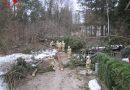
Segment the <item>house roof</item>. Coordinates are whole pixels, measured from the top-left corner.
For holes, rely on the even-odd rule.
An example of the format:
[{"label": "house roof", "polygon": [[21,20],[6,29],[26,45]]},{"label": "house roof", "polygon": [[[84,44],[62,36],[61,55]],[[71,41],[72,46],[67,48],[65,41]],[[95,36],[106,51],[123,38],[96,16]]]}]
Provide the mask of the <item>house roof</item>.
[{"label": "house roof", "polygon": [[130,0],[125,9],[128,10],[130,10]]}]

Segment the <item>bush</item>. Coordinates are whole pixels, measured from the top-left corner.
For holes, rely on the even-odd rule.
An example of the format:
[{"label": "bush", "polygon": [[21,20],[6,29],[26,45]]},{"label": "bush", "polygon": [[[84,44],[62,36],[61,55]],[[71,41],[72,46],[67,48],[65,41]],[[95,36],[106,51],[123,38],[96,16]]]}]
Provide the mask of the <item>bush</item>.
[{"label": "bush", "polygon": [[111,35],[111,39],[109,43],[111,45],[116,45],[114,44],[120,45],[120,44],[124,45],[128,45],[130,43],[130,39],[128,38],[115,36],[112,37]]},{"label": "bush", "polygon": [[82,54],[77,54],[77,55],[72,57],[70,60],[70,62],[66,65],[64,66],[67,67],[74,68],[80,66],[85,66],[86,59],[85,58]]},{"label": "bush", "polygon": [[108,43],[110,45],[120,45],[120,44],[125,46],[129,44],[130,42],[130,38],[128,38],[120,36],[110,36],[110,40],[109,41],[109,37],[105,37],[99,38],[99,41],[103,43]]},{"label": "bush", "polygon": [[113,90],[113,87],[116,87],[117,90],[129,90],[130,86],[130,67],[129,63],[124,62],[120,60],[118,60],[114,58],[112,58],[108,56],[105,54],[100,53],[96,55],[97,62],[99,63],[99,67],[98,74],[99,78],[104,82],[105,82],[105,83],[109,89],[109,90]]},{"label": "bush", "polygon": [[60,38],[55,38],[54,41],[58,41],[56,40],[60,41],[64,41],[65,43],[65,48],[67,49],[69,45],[72,49],[72,51],[76,52],[77,51],[78,51],[84,47],[85,46],[85,42],[80,39],[81,38],[69,37],[62,37]]},{"label": "bush", "polygon": [[26,77],[27,74],[33,70],[33,66],[32,68],[31,64],[26,63],[26,61],[24,59],[20,58],[16,60],[18,61],[17,62],[15,66],[14,64],[13,66],[9,72],[7,73],[6,73],[5,77],[5,81],[6,81],[8,85],[10,90],[14,90],[15,86],[17,83],[17,81],[22,79]]}]

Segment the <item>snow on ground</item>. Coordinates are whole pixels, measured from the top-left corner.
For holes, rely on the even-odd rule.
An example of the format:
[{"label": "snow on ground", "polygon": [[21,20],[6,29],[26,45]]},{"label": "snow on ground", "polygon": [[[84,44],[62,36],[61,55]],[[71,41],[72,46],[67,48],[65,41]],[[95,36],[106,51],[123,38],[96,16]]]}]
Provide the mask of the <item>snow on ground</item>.
[{"label": "snow on ground", "polygon": [[122,61],[129,62],[128,58],[122,58]]},{"label": "snow on ground", "polygon": [[90,90],[101,90],[101,87],[98,83],[96,79],[92,79],[94,80],[90,80],[88,84]]},{"label": "snow on ground", "polygon": [[4,81],[3,77],[0,76],[0,90],[7,90],[7,85]]},{"label": "snow on ground", "polygon": [[41,53],[36,55],[34,55],[34,59],[39,60],[39,59],[43,59],[43,58],[55,55],[56,51],[55,49],[52,50],[48,49],[45,51],[41,51]]},{"label": "snow on ground", "polygon": [[0,72],[0,76],[4,75],[5,73],[1,71]]},{"label": "snow on ground", "polygon": [[3,56],[0,57],[0,64],[6,62],[10,62],[11,63],[18,59],[18,58],[22,57],[23,59],[30,60],[32,56],[33,55],[19,53],[17,53],[15,54]]},{"label": "snow on ground", "polygon": [[49,56],[51,56],[55,55],[56,51],[57,50],[44,50],[46,51],[41,51],[37,53],[38,52],[33,52],[36,54],[26,54],[18,53],[4,56],[0,56],[0,64],[6,62],[10,62],[10,63],[15,61],[16,60],[21,57],[27,61],[31,61],[32,59],[33,58],[37,60],[45,58]]},{"label": "snow on ground", "polygon": [[16,53],[14,54],[4,56],[0,56],[0,90],[6,90],[4,81],[2,77],[2,75],[3,75],[8,71],[6,70],[2,70],[6,68],[7,68],[7,66],[11,64],[16,62],[17,59],[21,57],[22,58],[26,60],[28,62],[32,61],[33,59],[38,60],[40,60],[48,57],[51,56],[55,55],[56,51],[57,50],[52,49],[54,50],[48,49],[47,50],[39,51],[40,52],[35,52],[31,54]]}]

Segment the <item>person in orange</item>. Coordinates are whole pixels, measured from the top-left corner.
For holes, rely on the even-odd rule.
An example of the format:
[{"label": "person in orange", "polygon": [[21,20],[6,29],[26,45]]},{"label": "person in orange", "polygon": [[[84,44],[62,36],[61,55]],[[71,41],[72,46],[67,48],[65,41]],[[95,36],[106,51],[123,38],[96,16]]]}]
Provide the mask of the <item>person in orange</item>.
[{"label": "person in orange", "polygon": [[[55,69],[57,63],[55,57],[55,55],[50,56],[48,58],[49,64],[55,71],[56,67]],[[50,43],[50,47],[53,51],[54,49],[56,53],[57,52],[55,48],[55,45],[53,41]]]},{"label": "person in orange", "polygon": [[64,71],[63,66],[62,60],[61,53],[62,55],[61,48],[56,48],[57,51],[55,55],[55,59],[57,60],[58,64],[60,70],[63,71],[63,69]]},{"label": "person in orange", "polygon": [[63,69],[64,71],[63,67],[61,53],[62,55],[61,48],[56,47],[53,43],[52,47],[53,51],[55,49],[56,50],[56,54],[51,58],[49,58],[50,64],[52,65],[53,69],[57,69],[57,68],[62,71]]},{"label": "person in orange", "polygon": [[70,46],[69,45],[67,51],[68,59],[70,59],[71,58],[72,50]]}]

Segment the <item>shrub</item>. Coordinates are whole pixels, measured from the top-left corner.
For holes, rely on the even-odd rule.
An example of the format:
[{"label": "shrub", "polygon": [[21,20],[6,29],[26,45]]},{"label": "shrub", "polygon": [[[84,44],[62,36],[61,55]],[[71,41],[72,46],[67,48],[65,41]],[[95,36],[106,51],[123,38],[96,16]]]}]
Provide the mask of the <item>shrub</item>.
[{"label": "shrub", "polygon": [[67,67],[74,68],[80,66],[85,66],[86,59],[85,58],[82,54],[77,54],[77,55],[72,57],[70,60],[70,62],[66,65],[64,66]]},{"label": "shrub", "polygon": [[128,38],[115,36],[111,36],[111,39],[109,43],[109,44],[113,45],[116,44],[120,45],[118,44],[127,45],[130,43],[130,39]]},{"label": "shrub", "polygon": [[6,81],[8,85],[10,90],[14,90],[15,86],[17,83],[17,81],[22,79],[26,77],[27,74],[33,70],[33,66],[32,68],[31,64],[26,63],[26,61],[24,59],[20,58],[18,60],[17,58],[17,63],[14,65],[13,66],[9,72],[7,73],[6,73],[5,77],[5,81]]},{"label": "shrub", "polygon": [[59,41],[64,41],[66,45],[65,46],[66,50],[67,49],[69,45],[72,49],[72,51],[75,51],[73,52],[78,51],[81,49],[85,46],[85,42],[83,41],[79,38],[73,37],[62,37],[60,38],[55,38],[54,41],[58,40]]},{"label": "shrub", "polygon": [[99,62],[99,67],[98,74],[99,78],[108,86],[109,90],[113,90],[113,87],[116,87],[117,89],[118,90],[129,90],[130,84],[130,67],[129,63],[124,62],[120,60],[118,60],[114,58],[112,58],[106,55],[107,54],[100,53],[99,54],[98,53],[96,57],[98,64]]},{"label": "shrub", "polygon": [[103,43],[108,43],[110,45],[120,45],[120,44],[125,46],[129,44],[130,42],[130,38],[119,36],[110,36],[110,40],[109,41],[109,37],[105,37],[99,38],[99,41]]}]

